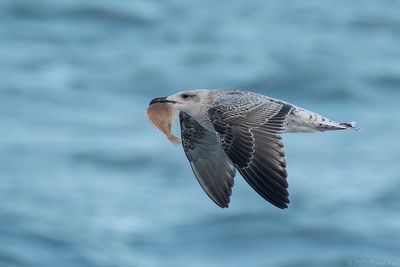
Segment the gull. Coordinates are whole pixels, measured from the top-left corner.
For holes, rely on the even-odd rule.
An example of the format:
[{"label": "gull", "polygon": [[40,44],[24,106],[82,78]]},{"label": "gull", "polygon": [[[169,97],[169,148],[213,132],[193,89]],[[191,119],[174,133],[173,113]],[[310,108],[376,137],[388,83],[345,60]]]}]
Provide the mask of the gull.
[{"label": "gull", "polygon": [[259,195],[272,204],[281,209],[287,208],[289,203],[288,185],[284,147],[281,136],[284,133],[311,132],[320,132],[351,129],[358,130],[353,122],[336,122],[316,113],[307,110],[284,101],[256,93],[232,89],[219,89],[215,90],[201,89],[180,92],[167,97],[159,97],[152,100],[149,104],[160,103],[167,103],[179,112],[182,145],[191,167],[199,183],[209,197],[220,207],[228,208],[237,170],[245,180]]}]

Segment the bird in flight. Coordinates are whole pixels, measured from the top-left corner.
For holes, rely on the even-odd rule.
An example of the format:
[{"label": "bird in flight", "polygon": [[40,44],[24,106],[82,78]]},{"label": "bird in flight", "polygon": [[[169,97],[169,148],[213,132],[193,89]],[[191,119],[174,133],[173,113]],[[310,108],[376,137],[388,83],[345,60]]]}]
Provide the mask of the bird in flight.
[{"label": "bird in flight", "polygon": [[[283,209],[288,207],[289,201],[288,187],[284,147],[281,136],[285,132],[319,132],[350,129],[357,130],[354,122],[338,123],[318,114],[296,106],[290,103],[252,92],[228,89],[209,90],[208,89],[183,91],[167,97],[159,97],[151,100],[148,110],[149,119],[172,140],[176,138],[171,134],[171,112],[166,112],[166,118],[158,118],[159,121],[166,121],[166,123],[154,123],[158,119],[151,116],[151,108],[159,107],[163,104],[166,111],[178,110],[181,129],[181,142],[194,174],[201,186],[210,198],[220,207],[227,208],[229,204],[236,170],[256,192],[266,200],[277,207]],[[159,111],[156,116],[162,116]]]}]

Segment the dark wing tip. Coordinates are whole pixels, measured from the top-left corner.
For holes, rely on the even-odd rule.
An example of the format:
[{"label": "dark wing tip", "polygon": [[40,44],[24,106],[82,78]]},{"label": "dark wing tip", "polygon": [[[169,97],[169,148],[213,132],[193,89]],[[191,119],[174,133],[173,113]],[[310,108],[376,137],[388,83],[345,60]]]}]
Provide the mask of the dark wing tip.
[{"label": "dark wing tip", "polygon": [[287,202],[277,205],[278,204],[270,203],[277,207],[281,209],[287,209],[288,207],[289,202],[290,204],[290,200],[287,201]]},{"label": "dark wing tip", "polygon": [[277,188],[268,181],[269,177],[265,176],[261,176],[255,173],[248,169],[242,168],[243,169],[238,169],[242,176],[248,183],[260,196],[273,205],[281,209],[287,208],[289,203],[290,203],[289,196],[287,189],[282,187]]},{"label": "dark wing tip", "polygon": [[229,208],[229,202],[225,203],[219,203],[215,201],[213,202],[218,206],[223,209]]}]

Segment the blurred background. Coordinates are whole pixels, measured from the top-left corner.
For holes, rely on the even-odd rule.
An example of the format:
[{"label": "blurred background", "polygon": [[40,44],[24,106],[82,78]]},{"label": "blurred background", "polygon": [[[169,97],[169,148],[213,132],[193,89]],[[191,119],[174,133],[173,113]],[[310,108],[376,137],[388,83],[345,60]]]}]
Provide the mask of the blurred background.
[{"label": "blurred background", "polygon": [[[251,267],[276,266],[400,266],[400,143],[398,139],[400,131],[399,105],[400,95],[400,2],[388,0],[374,1],[262,1],[106,0],[0,0],[0,266],[36,267],[73,266],[193,267],[214,266]],[[257,92],[285,100],[340,121],[356,121],[363,130],[317,134],[288,134],[284,136],[287,156],[291,204],[287,210],[279,210],[262,199],[237,175],[230,209],[219,209],[200,188],[180,147],[172,146],[164,136],[147,122],[143,112],[152,98],[194,88],[238,88]]]}]

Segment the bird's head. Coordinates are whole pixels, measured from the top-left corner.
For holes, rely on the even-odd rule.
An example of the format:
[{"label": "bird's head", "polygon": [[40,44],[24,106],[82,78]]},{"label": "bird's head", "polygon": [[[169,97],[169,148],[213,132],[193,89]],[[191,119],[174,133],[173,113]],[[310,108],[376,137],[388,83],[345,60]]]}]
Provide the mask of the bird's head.
[{"label": "bird's head", "polygon": [[150,103],[150,105],[157,102],[168,103],[172,105],[174,109],[185,112],[191,115],[195,115],[195,114],[200,112],[202,107],[207,103],[209,90],[203,89],[201,90],[191,90],[179,92],[170,96],[166,97],[161,97],[153,99]]}]

